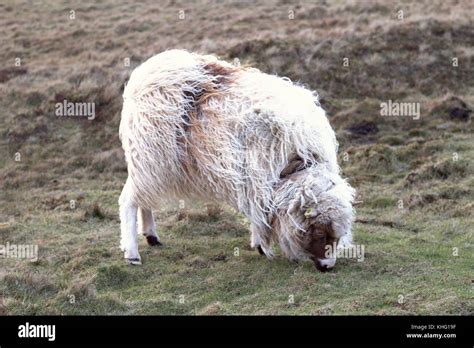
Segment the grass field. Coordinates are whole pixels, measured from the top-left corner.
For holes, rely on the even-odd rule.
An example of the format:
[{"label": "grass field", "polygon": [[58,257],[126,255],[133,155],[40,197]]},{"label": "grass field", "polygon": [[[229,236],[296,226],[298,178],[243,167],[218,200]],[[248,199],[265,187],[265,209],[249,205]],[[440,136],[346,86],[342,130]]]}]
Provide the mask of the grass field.
[{"label": "grass field", "polygon": [[[245,1],[197,2],[171,1],[160,5],[151,0],[142,4],[106,0],[95,2],[46,1],[33,4],[28,1],[3,1],[0,5],[2,36],[0,85],[0,245],[37,244],[38,261],[0,257],[0,314],[417,314],[474,314],[474,270],[473,136],[472,109],[474,105],[474,4],[470,1],[356,2],[264,1],[257,4]],[[354,227],[355,243],[365,245],[365,260],[340,259],[332,272],[318,273],[310,263],[293,263],[280,256],[271,262],[249,248],[248,222],[240,215],[226,207],[205,202],[165,204],[157,214],[158,233],[165,245],[154,249],[140,236],[140,249],[143,265],[136,267],[125,264],[119,245],[118,197],[127,175],[118,135],[123,85],[134,68],[149,57],[168,48],[183,48],[203,53],[211,53],[296,80],[318,91],[340,143],[339,161],[344,174],[358,191],[357,221]],[[92,121],[56,117],[55,104],[64,100],[95,103],[96,117]],[[380,104],[389,101],[420,103],[420,117],[381,117]]]}]

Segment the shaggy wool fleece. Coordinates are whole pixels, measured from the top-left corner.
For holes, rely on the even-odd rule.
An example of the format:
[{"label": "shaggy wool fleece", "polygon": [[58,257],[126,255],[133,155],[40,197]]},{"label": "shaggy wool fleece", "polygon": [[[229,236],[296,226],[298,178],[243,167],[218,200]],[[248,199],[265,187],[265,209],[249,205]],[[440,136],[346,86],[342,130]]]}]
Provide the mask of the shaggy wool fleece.
[{"label": "shaggy wool fleece", "polygon": [[124,102],[120,127],[120,136],[126,157],[129,176],[120,199],[122,226],[122,246],[128,259],[140,259],[135,246],[133,226],[137,213],[139,227],[145,235],[155,235],[151,211],[158,208],[165,199],[212,199],[225,202],[244,214],[251,222],[251,244],[271,258],[273,254],[272,243],[277,242],[284,254],[291,259],[312,259],[318,265],[334,266],[335,259],[324,254],[325,247],[335,241],[342,245],[350,244],[353,215],[352,204],[355,192],[341,176],[337,160],[337,140],[315,93],[285,78],[266,74],[256,69],[235,66],[209,55],[200,55],[181,50],[170,50],[154,56],[134,70],[123,94]]}]

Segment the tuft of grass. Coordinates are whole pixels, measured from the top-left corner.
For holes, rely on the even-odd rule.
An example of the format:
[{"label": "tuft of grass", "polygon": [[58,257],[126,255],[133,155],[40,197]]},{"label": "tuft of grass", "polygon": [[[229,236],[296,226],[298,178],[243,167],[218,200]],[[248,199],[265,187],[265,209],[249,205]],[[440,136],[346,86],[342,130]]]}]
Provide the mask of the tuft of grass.
[{"label": "tuft of grass", "polygon": [[86,208],[84,215],[84,219],[87,220],[91,218],[96,218],[102,220],[106,218],[108,216],[99,205],[96,201],[94,203]]},{"label": "tuft of grass", "polygon": [[109,266],[102,266],[98,268],[97,273],[97,277],[95,283],[99,290],[110,288],[119,288],[125,285],[126,286],[133,281],[134,277],[133,270],[125,265],[117,266],[119,265],[111,265]]},{"label": "tuft of grass", "polygon": [[465,177],[468,172],[469,163],[465,161],[461,160],[445,159],[447,160],[442,160],[435,163],[430,163],[423,166],[417,171],[413,173],[410,173],[407,179],[411,182],[418,180],[434,180],[432,179],[446,180],[449,178],[461,178]]}]

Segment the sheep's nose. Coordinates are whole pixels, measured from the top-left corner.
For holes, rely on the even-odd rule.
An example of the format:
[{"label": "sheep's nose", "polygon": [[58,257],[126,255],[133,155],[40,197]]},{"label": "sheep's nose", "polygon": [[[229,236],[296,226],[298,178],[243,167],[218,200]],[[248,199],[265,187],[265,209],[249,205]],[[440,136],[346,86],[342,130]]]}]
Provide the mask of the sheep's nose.
[{"label": "sheep's nose", "polygon": [[334,258],[328,258],[324,259],[318,259],[314,262],[315,264],[315,266],[319,271],[324,272],[328,271],[333,268],[336,262],[336,259]]}]

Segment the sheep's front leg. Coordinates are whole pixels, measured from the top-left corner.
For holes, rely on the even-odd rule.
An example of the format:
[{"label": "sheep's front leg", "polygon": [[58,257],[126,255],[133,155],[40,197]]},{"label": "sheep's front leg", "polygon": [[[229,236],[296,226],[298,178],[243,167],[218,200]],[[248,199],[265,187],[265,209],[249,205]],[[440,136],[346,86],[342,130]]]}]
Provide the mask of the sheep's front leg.
[{"label": "sheep's front leg", "polygon": [[261,242],[260,237],[258,233],[258,228],[254,225],[252,224],[250,228],[251,234],[251,243],[250,241],[251,248],[256,249],[258,250],[261,255],[264,255],[264,253],[261,247]]},{"label": "sheep's front leg", "polygon": [[153,213],[151,210],[139,207],[138,210],[138,233],[142,234],[146,237],[147,241],[150,246],[158,246],[162,245],[156,231],[156,225],[154,220]]},{"label": "sheep's front leg", "polygon": [[271,259],[274,255],[273,251],[270,246],[269,231],[267,226],[259,226],[255,224],[251,224],[250,231],[251,229],[251,247],[256,248],[261,255],[264,255]]},{"label": "sheep's front leg", "polygon": [[137,265],[141,264],[141,259],[138,251],[137,230],[137,207],[132,200],[129,188],[129,181],[125,185],[119,200],[120,209],[121,231],[121,238],[120,247],[124,254],[125,259],[127,260],[129,264]]}]

